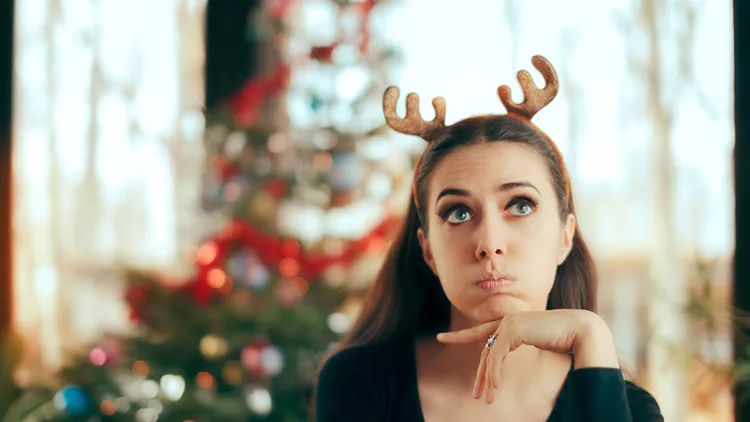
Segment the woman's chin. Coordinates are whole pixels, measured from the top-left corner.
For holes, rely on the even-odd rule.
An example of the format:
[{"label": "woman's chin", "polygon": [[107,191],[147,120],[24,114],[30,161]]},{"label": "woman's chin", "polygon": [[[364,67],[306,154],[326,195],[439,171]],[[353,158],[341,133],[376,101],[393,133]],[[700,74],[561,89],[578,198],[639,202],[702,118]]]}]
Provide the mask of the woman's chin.
[{"label": "woman's chin", "polygon": [[502,297],[498,297],[486,301],[479,307],[475,313],[481,323],[493,321],[500,319],[507,315],[522,312],[526,312],[532,310],[528,304],[515,298]]},{"label": "woman's chin", "polygon": [[489,297],[485,297],[479,300],[464,301],[461,306],[453,306],[452,324],[454,329],[467,328],[467,327],[499,320],[506,315],[534,310],[532,306],[528,302],[517,297],[506,295],[494,295]]}]

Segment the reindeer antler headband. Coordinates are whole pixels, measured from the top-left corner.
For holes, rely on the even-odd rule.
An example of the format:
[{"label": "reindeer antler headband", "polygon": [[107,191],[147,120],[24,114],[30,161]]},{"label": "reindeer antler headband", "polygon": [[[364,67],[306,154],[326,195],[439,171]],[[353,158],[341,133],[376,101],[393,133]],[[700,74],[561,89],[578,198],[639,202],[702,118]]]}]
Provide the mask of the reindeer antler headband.
[{"label": "reindeer antler headband", "polygon": [[[505,85],[498,87],[498,95],[507,111],[507,116],[513,117],[533,126],[543,134],[556,154],[562,170],[566,193],[566,208],[570,204],[570,192],[569,181],[566,168],[561,154],[555,143],[543,132],[534,126],[530,121],[539,111],[550,103],[557,95],[559,84],[557,75],[551,63],[544,56],[536,55],[531,61],[535,68],[543,75],[546,84],[543,89],[539,89],[533,81],[529,72],[525,70],[520,70],[517,75],[525,97],[521,103],[515,103],[511,98],[510,86]],[[441,132],[445,129],[446,101],[441,97],[434,98],[432,102],[436,114],[434,119],[428,122],[422,118],[419,108],[419,96],[415,93],[408,94],[406,100],[406,118],[400,118],[395,108],[400,95],[400,89],[395,86],[391,86],[384,92],[383,103],[383,110],[386,121],[389,126],[400,133],[419,136],[429,143]],[[416,176],[421,160],[421,155],[416,164],[412,192],[415,203],[418,207],[416,188]]]}]

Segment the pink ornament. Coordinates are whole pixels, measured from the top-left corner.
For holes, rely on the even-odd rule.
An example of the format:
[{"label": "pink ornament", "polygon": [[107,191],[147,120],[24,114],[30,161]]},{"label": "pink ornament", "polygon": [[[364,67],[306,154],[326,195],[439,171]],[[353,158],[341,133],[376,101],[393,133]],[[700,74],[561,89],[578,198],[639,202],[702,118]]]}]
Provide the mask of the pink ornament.
[{"label": "pink ornament", "polygon": [[100,348],[96,348],[91,351],[90,355],[90,359],[93,364],[97,366],[103,366],[107,363],[108,359],[107,353],[104,349]]},{"label": "pink ornament", "polygon": [[257,376],[262,376],[263,374],[261,363],[261,352],[265,346],[262,344],[253,344],[255,345],[250,345],[244,348],[241,354],[241,360],[243,367],[251,373]]}]

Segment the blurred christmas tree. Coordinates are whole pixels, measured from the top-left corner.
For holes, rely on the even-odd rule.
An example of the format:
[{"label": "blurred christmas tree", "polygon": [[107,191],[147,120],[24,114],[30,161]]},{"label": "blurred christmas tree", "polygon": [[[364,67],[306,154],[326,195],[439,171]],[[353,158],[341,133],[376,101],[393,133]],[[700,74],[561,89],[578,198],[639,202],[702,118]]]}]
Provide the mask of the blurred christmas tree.
[{"label": "blurred christmas tree", "polygon": [[19,393],[19,389],[15,386],[13,378],[13,370],[18,359],[20,351],[18,340],[9,334],[4,332],[0,332],[0,416],[6,414],[17,397]]},{"label": "blurred christmas tree", "polygon": [[16,410],[14,419],[5,421],[181,421],[258,420],[293,422],[307,420],[314,375],[320,361],[347,329],[358,311],[356,289],[366,286],[374,276],[390,233],[407,199],[413,158],[384,128],[380,109],[382,96],[397,56],[376,29],[386,10],[385,2],[333,0],[306,1],[268,0],[249,15],[248,34],[260,47],[259,72],[219,109],[207,111],[204,201],[208,233],[195,251],[195,271],[188,283],[133,271],[126,274],[129,285],[127,296],[136,335],[103,339],[76,362],[62,370],[53,388],[35,392],[34,409]]}]

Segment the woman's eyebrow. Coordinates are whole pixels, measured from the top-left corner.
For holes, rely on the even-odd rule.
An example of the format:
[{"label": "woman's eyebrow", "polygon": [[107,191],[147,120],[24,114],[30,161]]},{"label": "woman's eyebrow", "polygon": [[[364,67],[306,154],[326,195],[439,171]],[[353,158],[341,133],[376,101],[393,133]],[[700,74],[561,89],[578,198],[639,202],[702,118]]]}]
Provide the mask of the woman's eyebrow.
[{"label": "woman's eyebrow", "polygon": [[[541,192],[531,183],[527,181],[518,181],[512,182],[505,183],[501,185],[496,189],[499,191],[505,191],[513,189],[520,187],[528,187],[533,189],[537,191],[541,196]],[[464,189],[454,188],[449,187],[442,190],[438,195],[436,199],[436,203],[441,197],[451,195],[458,196],[470,196],[470,192]]]}]

